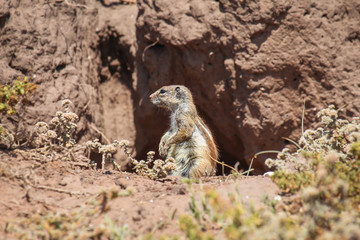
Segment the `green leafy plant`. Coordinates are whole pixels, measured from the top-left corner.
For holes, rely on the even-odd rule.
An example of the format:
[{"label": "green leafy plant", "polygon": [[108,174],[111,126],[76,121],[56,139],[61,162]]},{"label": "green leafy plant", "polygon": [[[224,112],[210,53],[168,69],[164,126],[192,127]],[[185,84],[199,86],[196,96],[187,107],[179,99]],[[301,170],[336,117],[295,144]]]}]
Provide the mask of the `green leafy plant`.
[{"label": "green leafy plant", "polygon": [[16,113],[14,106],[21,100],[24,104],[28,104],[27,96],[31,94],[36,90],[37,86],[37,85],[29,82],[27,77],[18,77],[18,79],[14,81],[11,85],[0,85],[0,112],[2,112],[10,115]]},{"label": "green leafy plant", "polygon": [[[38,85],[28,82],[28,77],[18,77],[18,79],[14,81],[11,85],[0,85],[0,113],[10,115],[16,114],[15,105],[20,101],[25,104],[28,104],[28,100],[27,97],[33,93],[36,89]],[[0,125],[0,147],[3,148],[10,149],[16,145],[14,136],[11,132]],[[0,122],[1,124],[1,119]]]},{"label": "green leafy plant", "polygon": [[280,188],[286,192],[295,193],[297,192],[301,189],[310,185],[313,181],[314,176],[312,173],[308,172],[301,172],[287,173],[283,170],[279,170],[274,173],[271,177],[274,181]]}]

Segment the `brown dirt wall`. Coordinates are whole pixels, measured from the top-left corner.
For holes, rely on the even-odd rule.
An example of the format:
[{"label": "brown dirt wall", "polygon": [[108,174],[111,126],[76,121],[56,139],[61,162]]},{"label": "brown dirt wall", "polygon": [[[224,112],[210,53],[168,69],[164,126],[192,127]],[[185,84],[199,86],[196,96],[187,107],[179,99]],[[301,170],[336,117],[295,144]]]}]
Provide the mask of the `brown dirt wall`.
[{"label": "brown dirt wall", "polygon": [[[19,114],[14,116],[2,116],[1,123],[14,133],[20,142],[24,139],[38,120],[49,120],[59,108],[62,99],[69,98],[74,102],[73,108],[80,116],[77,138],[80,142],[97,136],[104,142],[125,138],[131,141],[139,158],[144,158],[147,151],[156,149],[160,138],[168,125],[168,114],[155,108],[149,101],[148,95],[163,85],[174,84],[184,84],[192,90],[199,112],[213,131],[221,154],[220,160],[232,164],[239,161],[241,168],[247,168],[251,157],[258,151],[281,148],[289,143],[281,137],[298,138],[301,133],[301,117],[304,99],[306,108],[305,127],[309,126],[314,120],[316,111],[330,104],[340,107],[345,106],[345,115],[352,116],[359,114],[360,43],[359,39],[360,5],[354,0],[317,2],[313,1],[196,1],[141,0],[136,4],[126,4],[120,1],[56,1],[51,3],[39,0],[35,2],[14,0],[2,2],[0,12],[1,43],[0,56],[0,83],[9,83],[19,75],[29,76],[39,87],[29,106],[17,106]],[[262,159],[257,159],[255,166],[259,173],[265,169]],[[123,162],[124,158],[118,155],[118,161]]]}]

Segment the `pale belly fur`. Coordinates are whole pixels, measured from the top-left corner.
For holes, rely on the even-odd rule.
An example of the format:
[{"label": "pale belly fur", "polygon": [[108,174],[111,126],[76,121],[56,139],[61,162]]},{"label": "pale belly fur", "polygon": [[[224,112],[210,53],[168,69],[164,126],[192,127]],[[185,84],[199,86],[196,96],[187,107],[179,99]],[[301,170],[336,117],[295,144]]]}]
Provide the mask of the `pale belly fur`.
[{"label": "pale belly fur", "polygon": [[199,157],[201,157],[201,153],[203,155],[204,149],[208,149],[207,145],[206,140],[202,135],[198,128],[196,126],[192,135],[189,139],[182,143],[171,146],[169,153],[169,157],[173,157],[180,166],[189,160]]}]

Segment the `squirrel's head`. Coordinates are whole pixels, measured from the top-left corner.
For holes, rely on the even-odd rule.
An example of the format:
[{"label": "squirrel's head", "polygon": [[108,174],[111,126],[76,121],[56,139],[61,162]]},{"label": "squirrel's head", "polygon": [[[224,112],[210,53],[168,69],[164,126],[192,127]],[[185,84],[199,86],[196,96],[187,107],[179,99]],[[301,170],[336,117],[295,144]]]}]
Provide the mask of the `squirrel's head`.
[{"label": "squirrel's head", "polygon": [[172,85],[168,86],[165,86],[161,88],[149,96],[152,102],[152,103],[160,107],[166,108],[172,111],[176,110],[179,105],[184,104],[189,104],[187,103],[193,104],[193,101],[191,93],[189,89],[184,86],[180,85]]}]

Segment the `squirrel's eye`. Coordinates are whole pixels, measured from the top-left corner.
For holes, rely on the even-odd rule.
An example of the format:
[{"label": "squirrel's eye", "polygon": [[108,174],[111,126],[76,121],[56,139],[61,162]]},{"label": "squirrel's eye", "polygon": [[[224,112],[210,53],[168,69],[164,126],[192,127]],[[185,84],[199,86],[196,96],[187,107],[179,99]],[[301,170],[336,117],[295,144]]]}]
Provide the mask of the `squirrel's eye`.
[{"label": "squirrel's eye", "polygon": [[166,91],[167,90],[161,89],[160,92],[160,94],[164,94]]}]

